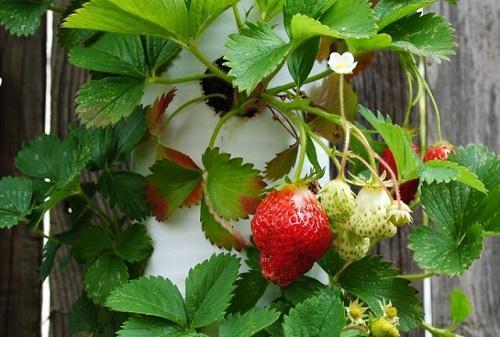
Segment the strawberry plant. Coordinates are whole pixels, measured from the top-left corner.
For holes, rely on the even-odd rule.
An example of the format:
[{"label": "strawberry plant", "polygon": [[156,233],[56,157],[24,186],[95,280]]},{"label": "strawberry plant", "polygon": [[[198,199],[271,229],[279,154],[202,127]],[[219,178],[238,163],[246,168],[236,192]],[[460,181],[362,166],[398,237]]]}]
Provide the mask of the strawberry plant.
[{"label": "strawberry plant", "polygon": [[[15,36],[33,34],[46,10],[61,12],[64,17],[58,36],[74,65],[89,70],[93,78],[81,87],[76,98],[78,122],[64,140],[47,134],[25,144],[14,160],[23,177],[3,177],[0,181],[0,229],[22,225],[47,238],[39,273],[42,280],[49,275],[59,248],[67,244],[71,249],[70,257],[84,265],[84,291],[69,316],[73,331],[86,331],[92,336],[148,337],[171,336],[272,337],[317,336],[393,336],[422,327],[436,336],[459,336],[453,332],[472,310],[466,296],[457,289],[452,295],[450,328],[434,327],[423,321],[422,305],[410,281],[439,275],[460,276],[482,255],[484,237],[500,235],[499,207],[500,157],[480,144],[449,144],[442,138],[440,109],[419,67],[424,60],[448,60],[456,47],[453,28],[444,18],[426,10],[436,0],[260,0],[254,1],[222,0],[73,0],[67,8],[54,7],[52,0],[0,0],[0,23]],[[143,276],[156,239],[148,233],[144,220],[151,217],[166,223],[185,206],[199,211],[199,228],[213,246],[233,252],[216,254],[189,270],[183,289],[178,281],[158,276]],[[409,95],[404,124],[398,125],[385,114],[360,105],[351,81],[368,67],[374,52],[396,52],[407,78]],[[224,150],[221,141],[223,131],[233,120],[248,120],[263,116],[283,127],[293,140],[262,168]],[[218,118],[200,156],[187,153],[164,141],[164,135],[176,131],[174,124],[181,114],[195,113],[194,105],[208,103]],[[408,247],[424,273],[404,276],[388,261],[369,253],[378,242],[395,236],[400,227],[412,225]],[[204,35],[214,23],[232,18],[224,24],[235,28],[225,41],[219,60],[208,57],[203,50]],[[67,208],[67,231],[50,236],[42,231],[41,222],[44,214],[60,203]],[[131,154],[148,147],[154,162],[146,171],[123,169]],[[182,58],[194,59],[199,68],[188,75],[176,77],[169,72]],[[165,85],[169,88],[150,105],[142,104],[144,94],[153,85]],[[329,169],[317,158],[325,152],[337,170],[334,178],[323,186],[317,186]],[[430,117],[436,123],[438,143],[428,147],[425,124]],[[203,89],[203,95],[186,99],[182,86],[195,82]],[[329,285],[306,274],[316,263],[328,275]],[[242,219],[250,219],[251,237],[244,236],[235,224]],[[433,116],[414,106],[429,99],[432,104]],[[292,81],[277,84],[278,74],[287,70]],[[422,223],[413,223],[412,211],[426,213]],[[256,146],[258,134],[244,146]],[[276,295],[271,298],[265,291],[274,287]],[[82,179],[89,170],[96,179]],[[418,113],[420,125],[411,125]]]}]

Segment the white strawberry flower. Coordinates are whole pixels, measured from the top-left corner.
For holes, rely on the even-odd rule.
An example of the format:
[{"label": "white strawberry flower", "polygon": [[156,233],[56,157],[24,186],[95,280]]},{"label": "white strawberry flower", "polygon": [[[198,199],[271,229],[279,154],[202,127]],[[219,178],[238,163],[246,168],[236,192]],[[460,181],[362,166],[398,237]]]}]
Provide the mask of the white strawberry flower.
[{"label": "white strawberry flower", "polygon": [[346,52],[342,54],[335,52],[332,53],[328,62],[329,67],[336,73],[341,74],[351,74],[355,68],[359,62],[355,62],[354,57],[350,52]]}]

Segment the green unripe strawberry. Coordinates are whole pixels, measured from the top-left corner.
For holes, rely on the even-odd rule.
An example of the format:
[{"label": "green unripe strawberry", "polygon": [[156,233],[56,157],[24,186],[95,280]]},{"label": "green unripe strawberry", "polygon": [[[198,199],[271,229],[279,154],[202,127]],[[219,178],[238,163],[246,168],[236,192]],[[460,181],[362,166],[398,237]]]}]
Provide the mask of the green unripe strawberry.
[{"label": "green unripe strawberry", "polygon": [[366,238],[383,239],[393,237],[397,232],[397,227],[388,221],[387,214],[388,207],[392,204],[391,199],[387,192],[382,186],[372,185],[367,185],[361,189],[356,198],[356,205],[355,210],[350,220],[350,227],[353,232],[359,236]]},{"label": "green unripe strawberry", "polygon": [[370,336],[373,337],[398,337],[401,335],[400,334],[397,328],[388,320],[384,318],[379,318],[371,321],[369,326],[370,332]]},{"label": "green unripe strawberry", "polygon": [[320,193],[321,203],[322,207],[328,215],[329,219],[332,224],[346,224],[354,210],[355,204],[355,195],[348,184],[344,180],[336,179],[331,181],[324,187]]},{"label": "green unripe strawberry", "polygon": [[336,250],[341,258],[347,261],[354,261],[359,260],[365,256],[368,252],[370,245],[370,239],[360,237],[352,232],[347,230],[338,230],[336,239],[334,241],[333,245]]},{"label": "green unripe strawberry", "polygon": [[405,203],[401,201],[398,206],[398,201],[394,201],[388,208],[387,213],[388,219],[391,223],[397,227],[401,227],[410,224],[412,221],[411,213],[411,209]]}]

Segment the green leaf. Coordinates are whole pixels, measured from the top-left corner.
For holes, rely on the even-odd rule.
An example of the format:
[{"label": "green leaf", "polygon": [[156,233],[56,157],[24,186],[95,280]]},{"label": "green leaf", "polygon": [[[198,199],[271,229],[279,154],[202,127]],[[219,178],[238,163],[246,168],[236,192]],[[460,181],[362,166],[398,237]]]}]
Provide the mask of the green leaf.
[{"label": "green leaf", "polygon": [[338,32],[323,24],[319,21],[308,16],[301,14],[297,14],[293,16],[291,23],[291,32],[293,45],[296,47],[300,45],[309,39],[318,36],[327,36],[339,38],[345,37],[342,32]]},{"label": "green leaf", "polygon": [[270,161],[266,163],[265,174],[267,179],[275,181],[280,179],[290,172],[294,166],[297,159],[299,144],[295,143],[288,148],[277,154],[275,158]]},{"label": "green leaf", "polygon": [[186,309],[192,328],[198,328],[209,325],[222,317],[229,306],[234,288],[234,284],[237,278],[240,265],[239,259],[232,255],[226,254],[214,255],[209,259],[191,269],[186,280]]},{"label": "green leaf", "polygon": [[90,161],[95,144],[92,138],[92,134],[83,128],[71,128],[69,136],[64,139],[60,148],[59,155],[59,170],[57,185],[63,189],[74,183],[75,178],[77,178]]},{"label": "green leaf", "polygon": [[44,281],[49,275],[53,267],[57,252],[61,246],[60,242],[52,240],[48,240],[46,244],[44,245],[42,253],[42,261],[38,269],[38,276],[41,281]]},{"label": "green leaf", "polygon": [[143,38],[143,44],[145,48],[146,58],[146,62],[154,75],[156,71],[161,72],[164,70],[165,65],[169,64],[178,54],[182,48],[176,43],[170,40],[162,38],[148,36]]},{"label": "green leaf", "polygon": [[202,32],[206,28],[222,13],[227,9],[233,5],[237,4],[239,0],[192,0],[189,9],[189,24],[191,36],[194,40],[198,39]]},{"label": "green leaf", "polygon": [[144,78],[147,74],[146,60],[143,46],[140,37],[136,35],[130,35],[110,33],[106,33],[94,43],[87,47],[77,47],[70,50],[69,57],[70,62],[79,67],[99,72],[135,77]]},{"label": "green leaf", "polygon": [[189,17],[185,2],[184,0],[171,0],[167,1],[159,0],[152,0],[145,2],[138,2],[134,0],[92,0],[83,7],[67,18],[63,26],[67,28],[76,28],[87,29],[110,32],[149,35],[170,38],[187,43],[189,39]]},{"label": "green leaf", "polygon": [[0,24],[5,26],[5,27],[11,34],[19,36],[26,36],[34,34],[41,24],[41,18],[51,5],[54,0],[32,0],[34,1],[26,0],[0,0]]},{"label": "green leaf", "polygon": [[404,1],[398,0],[380,0],[375,9],[375,15],[380,19],[377,23],[379,30],[394,22],[407,16],[415,13],[418,9],[427,7],[437,0],[408,0]]},{"label": "green leaf", "polygon": [[131,263],[145,261],[150,256],[153,250],[153,242],[146,229],[143,224],[133,224],[120,234],[116,243],[116,252],[118,256]]},{"label": "green leaf", "polygon": [[77,259],[84,262],[89,261],[107,252],[111,252],[113,248],[113,242],[105,228],[101,226],[100,227],[92,226],[84,229],[79,234],[73,244],[72,253],[75,257]]},{"label": "green leaf", "polygon": [[87,266],[84,276],[84,283],[86,292],[89,298],[93,300],[97,304],[104,304],[112,290],[128,281],[128,274],[127,267],[121,259],[112,255],[100,255],[94,262]]},{"label": "green leaf", "polygon": [[500,200],[500,186],[497,186],[495,189],[491,190],[486,198],[482,201],[477,210],[481,210],[478,218],[478,222],[482,224],[483,230],[487,232],[500,233],[500,207],[498,207],[498,200]]},{"label": "green leaf", "polygon": [[200,218],[202,225],[202,229],[206,237],[212,244],[225,249],[230,250],[234,249],[239,251],[246,246],[245,240],[232,224],[217,216],[217,219],[211,212],[204,199],[202,197],[201,204],[201,211]]},{"label": "green leaf", "polygon": [[68,316],[68,324],[71,332],[74,333],[84,331],[93,331],[99,328],[99,320],[98,316],[102,313],[103,309],[99,308],[83,295],[82,297],[75,301]]},{"label": "green leaf", "polygon": [[10,228],[16,225],[32,212],[30,206],[33,192],[31,180],[22,178],[12,177],[3,177],[0,181],[0,228]]},{"label": "green leaf", "polygon": [[143,277],[132,281],[113,291],[106,302],[106,306],[115,311],[139,314],[163,318],[178,324],[183,327],[187,327],[187,321],[186,312],[181,294],[175,285],[170,280],[160,277]]},{"label": "green leaf", "polygon": [[[89,40],[97,34],[95,31],[78,29],[70,29],[59,27],[57,34],[58,41],[64,48],[69,49],[83,45],[87,41]],[[70,1],[63,14],[62,15],[62,20],[63,20],[77,9],[82,7],[88,0],[70,0]]]},{"label": "green leaf", "polygon": [[451,316],[453,324],[458,324],[462,322],[472,313],[473,309],[472,305],[471,305],[469,300],[466,295],[458,288],[454,288],[451,293],[450,300],[450,308]]},{"label": "green leaf", "polygon": [[285,25],[287,31],[290,31],[290,25],[293,17],[297,14],[303,14],[314,19],[317,19],[323,15],[333,4],[337,0],[285,0],[285,6],[283,10]]},{"label": "green leaf", "polygon": [[367,38],[377,33],[377,28],[376,18],[371,7],[371,3],[367,0],[337,0],[331,8],[325,13],[321,19],[322,23],[339,33],[341,38]]},{"label": "green leaf", "polygon": [[390,49],[392,43],[392,39],[390,35],[382,33],[369,38],[359,39],[347,39],[346,42],[349,48],[349,51],[356,56],[380,50]]},{"label": "green leaf", "polygon": [[410,286],[410,282],[401,278],[397,278],[399,271],[392,266],[390,262],[383,261],[381,257],[371,256],[367,256],[361,260],[352,263],[343,271],[339,279],[340,286],[350,293],[359,298],[368,305],[374,313],[378,315],[382,314],[382,310],[380,304],[381,300],[391,301],[393,305],[397,308],[400,319],[400,330],[407,331],[414,329],[419,326],[423,315],[420,301],[416,296],[417,291]]},{"label": "green leaf", "polygon": [[423,172],[420,175],[420,180],[429,184],[436,182],[439,183],[452,181],[456,180],[477,190],[484,193],[488,193],[484,185],[472,171],[465,167],[451,161],[434,160],[425,163]]},{"label": "green leaf", "polygon": [[392,48],[396,50],[405,51],[421,56],[437,59],[449,60],[449,56],[453,55],[457,44],[455,41],[454,30],[449,22],[446,21],[443,17],[437,16],[432,13],[422,16],[418,13],[412,16],[402,19],[386,27],[382,32],[392,36]]},{"label": "green leaf", "polygon": [[115,124],[120,120],[132,114],[136,108],[140,103],[144,89],[144,80],[140,79],[123,77],[108,77],[103,79],[90,81],[81,87],[77,95],[76,102],[78,105],[76,111],[81,120],[86,126],[93,127],[101,127]]},{"label": "green leaf", "polygon": [[230,315],[225,318],[220,326],[220,330],[219,337],[251,337],[264,329],[279,319],[280,315],[279,313],[271,309],[263,309],[261,310],[253,309],[243,314],[238,314]]},{"label": "green leaf", "polygon": [[360,112],[366,119],[382,137],[393,153],[397,166],[398,174],[400,178],[408,179],[415,178],[423,163],[413,149],[412,144],[411,135],[397,124],[393,124],[388,116],[386,120],[380,113],[376,117],[369,109],[360,106]]},{"label": "green leaf", "polygon": [[97,184],[99,190],[110,202],[111,207],[118,206],[123,212],[125,214],[132,219],[142,219],[149,215],[149,208],[143,195],[144,187],[144,180],[141,175],[125,171],[115,171],[113,172],[103,172],[100,177]]},{"label": "green leaf", "polygon": [[175,210],[179,208],[202,181],[202,171],[198,169],[190,168],[170,160],[165,159],[155,163],[151,170],[152,174],[146,178],[147,186],[147,192],[146,196],[153,209],[159,202],[162,206],[161,212],[155,211],[155,216],[162,221],[169,217]]},{"label": "green leaf", "polygon": [[234,77],[234,84],[243,92],[251,93],[261,81],[279,69],[292,49],[292,46],[283,41],[268,25],[262,22],[249,23],[243,28],[239,34],[231,34],[226,44],[227,50],[225,54],[226,65],[231,68],[229,75]]},{"label": "green leaf", "polygon": [[48,178],[55,181],[58,177],[58,170],[60,163],[59,150],[61,145],[61,141],[56,136],[43,134],[36,139],[28,143],[17,153],[15,162],[18,169],[29,176],[37,178]]},{"label": "green leaf", "polygon": [[319,260],[318,259],[318,263],[324,271],[328,273],[332,277],[336,275],[342,268],[345,264],[346,262],[341,259],[339,255],[333,247],[330,247],[323,257]]},{"label": "green leaf", "polygon": [[306,154],[307,158],[313,167],[315,172],[324,172],[325,168],[321,166],[318,160],[316,146],[310,136],[306,136]]},{"label": "green leaf", "polygon": [[257,5],[261,14],[261,16],[262,20],[267,21],[268,21],[274,17],[282,11],[280,10],[282,10],[286,0],[256,0]]},{"label": "green leaf", "polygon": [[260,270],[251,270],[247,272],[240,274],[240,278],[236,282],[236,288],[234,292],[234,296],[232,300],[231,305],[228,310],[228,312],[244,312],[252,309],[263,296],[269,284],[267,280],[263,278]]},{"label": "green leaf", "polygon": [[315,279],[305,276],[303,276],[294,282],[286,288],[282,290],[284,298],[291,304],[295,306],[303,302],[309,298],[318,295],[325,287],[325,285]]},{"label": "green leaf", "polygon": [[293,51],[287,61],[289,71],[297,85],[298,88],[300,88],[311,72],[313,68],[314,64],[316,60],[316,56],[319,50],[320,40],[319,38],[314,38],[307,41],[299,47]]},{"label": "green leaf", "polygon": [[149,317],[132,317],[125,322],[117,333],[117,337],[179,337],[186,336],[186,332],[181,327],[173,325],[161,319]]},{"label": "green leaf", "polygon": [[285,318],[283,327],[285,337],[339,337],[342,329],[346,322],[344,306],[339,296],[338,292],[333,289],[326,289],[320,295],[310,298],[294,307]]},{"label": "green leaf", "polygon": [[221,153],[217,147],[213,149],[208,149],[203,156],[203,160],[207,173],[205,188],[205,193],[208,198],[207,202],[222,218],[230,220],[236,220],[240,218],[245,218],[254,213],[261,199],[260,195],[264,187],[266,186],[258,170],[254,168],[252,164],[243,164],[243,158],[231,158],[229,154]]}]

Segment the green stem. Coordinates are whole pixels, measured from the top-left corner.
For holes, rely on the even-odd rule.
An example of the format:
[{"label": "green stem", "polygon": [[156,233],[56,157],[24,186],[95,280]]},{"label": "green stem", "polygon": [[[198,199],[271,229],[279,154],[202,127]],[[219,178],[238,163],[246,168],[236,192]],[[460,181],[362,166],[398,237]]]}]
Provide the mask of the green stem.
[{"label": "green stem", "polygon": [[463,336],[456,334],[450,330],[437,328],[433,326],[432,326],[424,321],[421,321],[421,326],[426,330],[430,332],[433,336],[448,337],[463,337]]},{"label": "green stem", "polygon": [[233,4],[232,7],[235,19],[237,24],[238,30],[242,30],[241,29],[244,25],[242,20],[241,17],[237,4]]},{"label": "green stem", "polygon": [[306,155],[307,139],[307,135],[304,124],[301,122],[302,123],[297,123],[299,127],[300,133],[300,148],[299,159],[295,174],[293,180],[295,183],[299,181],[302,173],[302,171],[304,164]]},{"label": "green stem", "polygon": [[50,10],[56,13],[63,14],[65,14],[66,10],[65,8],[53,6],[50,6],[49,9]]},{"label": "green stem", "polygon": [[61,241],[52,236],[45,234],[42,229],[36,228],[34,231],[35,233],[44,238],[48,240],[48,241],[52,241],[57,243],[60,244],[64,244]]},{"label": "green stem", "polygon": [[408,126],[410,123],[411,112],[413,107],[413,81],[411,75],[408,71],[406,71],[407,85],[408,88],[407,93],[407,106],[404,119],[403,126]]},{"label": "green stem", "polygon": [[485,237],[500,237],[500,233],[489,231],[485,231],[484,234]]},{"label": "green stem", "polygon": [[206,78],[217,77],[217,75],[213,74],[195,74],[197,75],[192,75],[178,78],[166,79],[164,78],[152,77],[147,80],[148,83],[161,84],[173,84],[182,83],[204,79]]},{"label": "green stem", "polygon": [[227,96],[226,96],[222,94],[209,94],[211,95],[206,95],[198,97],[184,103],[171,114],[168,116],[163,124],[163,128],[167,127],[168,125],[175,116],[184,110],[184,109],[193,104],[207,100],[211,98],[219,98],[226,99],[227,101]]},{"label": "green stem", "polygon": [[231,78],[224,72],[221,70],[215,65],[199,50],[197,46],[191,45],[189,45],[188,48],[193,54],[195,56],[214,74],[218,77],[231,84],[232,82]]},{"label": "green stem", "polygon": [[343,125],[345,132],[345,141],[343,153],[341,162],[341,166],[337,178],[345,180],[345,169],[347,161],[347,155],[349,150],[350,140],[350,135],[351,129],[346,118],[345,114],[344,99],[344,75],[340,73],[339,86],[339,98],[341,117]]},{"label": "green stem", "polygon": [[399,278],[404,279],[411,281],[417,280],[421,280],[432,277],[438,275],[434,272],[427,272],[426,273],[414,274],[410,274],[396,276]]},{"label": "green stem", "polygon": [[340,171],[340,167],[341,167],[340,163],[336,157],[333,151],[311,130],[307,126],[306,130],[309,135],[325,152],[332,160],[335,165],[337,170]]},{"label": "green stem", "polygon": [[[267,93],[271,95],[275,95],[288,90],[296,87],[296,83],[295,82],[291,82],[283,85],[272,88],[268,90],[267,89]],[[312,76],[305,80],[303,84],[306,84],[311,83],[326,77],[331,74],[332,74],[332,70],[329,69],[322,72]]]},{"label": "green stem", "polygon": [[214,130],[208,146],[209,148],[213,148],[217,139],[219,133],[223,125],[231,118],[237,115],[242,111],[241,108],[237,108],[228,112],[221,118],[219,120]]},{"label": "green stem", "polygon": [[94,212],[99,218],[110,226],[114,226],[112,220],[97,204],[82,191],[77,195],[81,198],[87,203],[88,208]]}]

